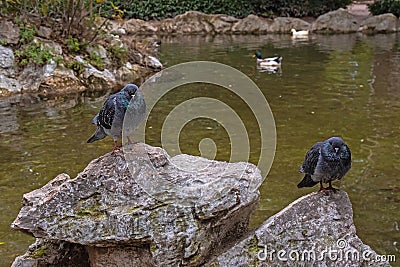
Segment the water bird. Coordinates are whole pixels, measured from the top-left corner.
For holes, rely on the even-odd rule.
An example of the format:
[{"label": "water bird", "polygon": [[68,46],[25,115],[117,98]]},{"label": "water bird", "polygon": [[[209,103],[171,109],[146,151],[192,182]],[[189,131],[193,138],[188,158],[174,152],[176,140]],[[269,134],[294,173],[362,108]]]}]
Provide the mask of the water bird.
[{"label": "water bird", "polygon": [[[91,143],[102,139],[109,135],[114,141],[113,153],[114,152],[122,147],[117,145],[118,139],[122,137],[122,132],[125,115],[128,109],[130,114],[133,116],[133,120],[125,126],[128,130],[128,134],[136,129],[145,115],[146,107],[143,95],[135,84],[128,84],[118,92],[109,96],[103,105],[99,113],[95,115],[92,121],[97,127],[93,135],[88,139],[87,143]],[[128,141],[131,142],[128,135]]]},{"label": "water bird", "polygon": [[309,32],[309,30],[303,30],[297,31],[296,29],[292,28],[291,31],[293,37],[306,38],[308,38]]},{"label": "water bird", "polygon": [[265,58],[262,57],[262,53],[260,51],[256,51],[253,57],[256,57],[257,63],[258,66],[262,68],[263,67],[276,67],[281,66],[281,64],[283,57],[281,56],[277,56],[273,57]]},{"label": "water bird", "polygon": [[[346,173],[351,169],[351,153],[349,148],[340,137],[331,137],[323,142],[318,142],[313,145],[310,150],[306,153],[304,161],[300,169],[300,173],[305,173],[305,175],[301,182],[297,186],[298,188],[307,187],[312,187],[320,182],[320,191],[325,191],[329,190],[336,191],[332,186],[331,182],[334,180],[341,180]],[[329,183],[329,186],[325,189],[321,183]]]}]

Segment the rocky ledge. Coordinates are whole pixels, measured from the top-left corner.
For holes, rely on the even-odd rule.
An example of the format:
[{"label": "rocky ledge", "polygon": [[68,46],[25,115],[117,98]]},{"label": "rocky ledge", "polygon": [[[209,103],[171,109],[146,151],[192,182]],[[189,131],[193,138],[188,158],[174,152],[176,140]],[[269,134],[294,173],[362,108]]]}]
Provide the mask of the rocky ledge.
[{"label": "rocky ledge", "polygon": [[12,266],[180,266],[301,266],[391,266],[387,263],[372,262],[378,255],[357,237],[350,200],[344,191],[328,194],[312,193],[297,200],[269,219],[253,232],[248,230],[249,219],[259,200],[259,187],[262,181],[260,172],[254,165],[247,163],[230,163],[214,161],[188,155],[169,156],[163,149],[138,143],[129,146],[122,152],[110,153],[92,161],[85,169],[74,178],[62,173],[42,187],[23,196],[23,206],[11,229],[22,231],[36,237],[36,241],[25,254],[16,258]]},{"label": "rocky ledge", "polygon": [[[94,91],[115,90],[122,88],[124,84],[135,82],[139,84],[149,75],[159,70],[163,67],[161,63],[156,57],[158,49],[157,37],[152,36],[188,34],[251,34],[290,33],[292,28],[299,30],[308,30],[314,33],[350,33],[354,32],[375,33],[387,33],[399,31],[399,20],[392,14],[362,17],[355,15],[344,9],[339,9],[320,16],[311,23],[298,18],[282,17],[271,19],[250,15],[246,18],[240,19],[225,15],[210,15],[194,11],[190,11],[172,18],[159,21],[147,21],[132,19],[123,22],[117,21],[109,21],[109,26],[99,42],[89,46],[79,55],[75,55],[72,61],[68,52],[62,46],[51,39],[52,29],[40,25],[33,42],[40,45],[41,49],[48,49],[54,58],[63,58],[75,63],[75,67],[69,67],[53,60],[44,65],[30,63],[22,68],[16,65],[14,52],[12,47],[18,44],[20,38],[19,27],[10,21],[0,18],[0,43],[8,46],[0,46],[0,96],[12,93],[27,92],[39,92],[45,94],[63,94],[90,90]],[[129,59],[120,67],[113,66],[112,57],[107,49],[111,47],[118,50],[129,51]],[[104,64],[103,68],[96,68],[83,53],[96,57]],[[98,24],[102,24],[101,18]]]},{"label": "rocky ledge", "polygon": [[131,19],[121,24],[113,22],[111,32],[116,33],[125,32],[128,34],[141,34],[145,35],[152,34],[166,35],[181,34],[258,34],[281,33],[290,34],[292,28],[299,30],[306,30],[317,33],[350,33],[354,32],[377,33],[386,33],[399,31],[399,19],[392,14],[385,14],[377,16],[369,16],[361,17],[351,13],[346,9],[342,8],[322,15],[317,18],[311,23],[298,18],[284,17],[279,17],[272,19],[251,15],[242,19],[238,19],[234,17],[220,14],[212,15],[194,11],[190,11],[170,19],[166,19],[161,21],[145,21],[137,19]]}]

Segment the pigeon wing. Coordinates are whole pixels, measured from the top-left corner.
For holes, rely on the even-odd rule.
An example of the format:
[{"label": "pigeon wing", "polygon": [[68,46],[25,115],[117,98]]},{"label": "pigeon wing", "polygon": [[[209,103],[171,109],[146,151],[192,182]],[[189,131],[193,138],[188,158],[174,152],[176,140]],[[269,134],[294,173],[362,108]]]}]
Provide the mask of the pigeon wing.
[{"label": "pigeon wing", "polygon": [[312,148],[306,153],[305,159],[300,169],[300,172],[308,174],[314,174],[315,169],[317,165],[319,156],[320,156],[320,150],[323,143],[321,142],[317,142],[319,143],[314,144]]},{"label": "pigeon wing", "polygon": [[103,105],[99,113],[97,120],[97,124],[102,126],[107,129],[111,129],[113,122],[115,113],[115,109],[116,103],[115,104],[116,97],[112,94],[106,101]]}]

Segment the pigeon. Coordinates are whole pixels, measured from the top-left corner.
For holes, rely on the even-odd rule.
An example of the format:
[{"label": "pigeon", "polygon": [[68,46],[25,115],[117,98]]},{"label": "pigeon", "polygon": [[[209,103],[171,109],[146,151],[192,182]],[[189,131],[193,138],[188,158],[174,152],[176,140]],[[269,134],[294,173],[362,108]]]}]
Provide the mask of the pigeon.
[{"label": "pigeon", "polygon": [[[92,123],[97,125],[97,129],[87,142],[90,143],[103,139],[108,135],[114,140],[114,144],[113,153],[121,147],[117,145],[118,138],[122,138],[122,131],[125,115],[127,112],[130,114],[129,119],[134,118],[133,122],[128,124],[127,128],[129,129],[128,134],[136,129],[144,117],[146,106],[143,96],[136,85],[132,84],[127,84],[122,90],[109,96],[103,105],[99,113],[93,118]],[[131,143],[131,141],[128,135],[128,142]]]},{"label": "pigeon", "polygon": [[[351,153],[349,148],[340,137],[332,137],[324,141],[315,143],[312,147],[306,154],[305,159],[300,169],[300,173],[305,173],[305,175],[301,182],[297,186],[298,188],[307,187],[312,187],[320,182],[320,191],[324,191],[328,190],[337,191],[332,186],[331,182],[334,180],[339,180],[351,169]],[[321,183],[329,183],[329,186],[325,189]]]}]

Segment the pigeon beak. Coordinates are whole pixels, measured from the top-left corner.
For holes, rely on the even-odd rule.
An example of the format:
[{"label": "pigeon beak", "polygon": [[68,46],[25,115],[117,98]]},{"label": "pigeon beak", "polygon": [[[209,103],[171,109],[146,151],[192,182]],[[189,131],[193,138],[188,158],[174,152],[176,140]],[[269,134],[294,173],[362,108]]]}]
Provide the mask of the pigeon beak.
[{"label": "pigeon beak", "polygon": [[340,148],[336,147],[334,148],[336,153],[337,153],[339,149]]}]

